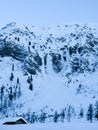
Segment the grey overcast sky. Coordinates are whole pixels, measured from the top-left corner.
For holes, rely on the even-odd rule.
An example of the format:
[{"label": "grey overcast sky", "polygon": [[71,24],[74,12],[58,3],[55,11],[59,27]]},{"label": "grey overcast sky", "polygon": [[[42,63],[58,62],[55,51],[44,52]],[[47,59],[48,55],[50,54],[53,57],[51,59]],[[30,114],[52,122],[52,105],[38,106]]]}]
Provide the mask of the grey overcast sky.
[{"label": "grey overcast sky", "polygon": [[40,26],[48,26],[61,24],[68,23],[97,23],[98,21],[98,0],[0,0],[0,28],[8,23],[13,22],[19,23],[18,24]]}]

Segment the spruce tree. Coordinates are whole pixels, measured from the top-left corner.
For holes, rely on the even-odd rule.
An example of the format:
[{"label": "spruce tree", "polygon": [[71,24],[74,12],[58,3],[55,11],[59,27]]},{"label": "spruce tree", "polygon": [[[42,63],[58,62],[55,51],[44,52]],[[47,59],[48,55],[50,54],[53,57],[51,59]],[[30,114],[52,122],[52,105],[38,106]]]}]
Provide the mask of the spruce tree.
[{"label": "spruce tree", "polygon": [[12,107],[13,95],[12,91],[12,87],[10,87],[9,90],[10,90],[9,95],[9,107]]},{"label": "spruce tree", "polygon": [[2,111],[3,106],[3,102],[4,92],[4,86],[2,86],[0,90],[0,101],[1,99],[0,110]]},{"label": "spruce tree", "polygon": [[30,76],[28,76],[27,82],[30,83],[31,81]]},{"label": "spruce tree", "polygon": [[92,124],[93,114],[93,105],[91,103],[88,108],[87,115],[87,120],[91,122]]},{"label": "spruce tree", "polygon": [[11,72],[10,81],[13,81],[14,77],[14,74],[12,73]]},{"label": "spruce tree", "polygon": [[83,108],[80,108],[80,110],[79,117],[82,118],[83,118],[84,114]]},{"label": "spruce tree", "polygon": [[53,117],[54,122],[57,123],[58,119],[58,114],[56,110],[55,113]]},{"label": "spruce tree", "polygon": [[71,106],[69,105],[67,113],[67,118],[68,122],[70,122],[71,114]]},{"label": "spruce tree", "polygon": [[60,115],[61,117],[61,122],[64,122],[65,115],[65,111],[63,110],[62,110]]},{"label": "spruce tree", "polygon": [[17,84],[19,84],[19,78],[17,78]]},{"label": "spruce tree", "polygon": [[12,65],[12,71],[14,71],[14,62]]},{"label": "spruce tree", "polygon": [[33,85],[34,84],[30,83],[29,88],[32,92],[33,89]]},{"label": "spruce tree", "polygon": [[95,105],[95,119],[97,119],[98,121],[98,100]]}]

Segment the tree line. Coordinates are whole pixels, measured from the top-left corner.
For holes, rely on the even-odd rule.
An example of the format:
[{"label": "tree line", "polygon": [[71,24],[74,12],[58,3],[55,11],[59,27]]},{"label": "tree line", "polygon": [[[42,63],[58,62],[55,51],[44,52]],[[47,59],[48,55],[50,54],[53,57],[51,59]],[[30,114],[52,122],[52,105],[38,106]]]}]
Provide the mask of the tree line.
[{"label": "tree line", "polygon": [[33,112],[29,111],[28,112],[24,114],[24,113],[22,114],[23,118],[24,118],[30,123],[34,123],[38,122],[42,123],[49,122],[53,122],[57,123],[58,122],[63,122],[68,121],[66,122],[71,122],[71,120],[78,119],[85,119],[91,123],[96,120],[97,122],[98,120],[98,102],[97,100],[95,104],[96,105],[90,104],[89,105],[86,112],[84,112],[84,108],[82,107],[81,106],[78,113],[73,106],[69,105],[66,106],[68,107],[66,107],[59,112],[55,110],[54,112],[52,109],[52,113],[54,114],[50,114],[42,110],[41,110],[39,114],[37,112]]},{"label": "tree line", "polygon": [[[17,78],[17,83],[14,85],[11,84],[10,87],[7,83],[7,86],[3,85],[0,87],[0,114],[3,115],[3,116],[8,114],[8,110],[14,110],[14,103],[19,97],[20,99],[20,97],[22,94],[21,85],[19,81],[19,78]],[[11,73],[11,78],[10,76],[11,79],[9,80],[12,80],[12,77],[13,77]]]}]

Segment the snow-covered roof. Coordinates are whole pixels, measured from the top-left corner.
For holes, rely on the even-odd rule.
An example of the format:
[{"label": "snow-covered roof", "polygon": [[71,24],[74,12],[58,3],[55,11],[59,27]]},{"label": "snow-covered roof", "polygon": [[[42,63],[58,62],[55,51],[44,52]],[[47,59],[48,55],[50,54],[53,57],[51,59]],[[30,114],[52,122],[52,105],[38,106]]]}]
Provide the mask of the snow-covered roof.
[{"label": "snow-covered roof", "polygon": [[9,117],[7,118],[0,119],[0,124],[2,124],[6,122],[15,122],[20,119],[24,120],[27,124],[27,121],[22,117]]}]

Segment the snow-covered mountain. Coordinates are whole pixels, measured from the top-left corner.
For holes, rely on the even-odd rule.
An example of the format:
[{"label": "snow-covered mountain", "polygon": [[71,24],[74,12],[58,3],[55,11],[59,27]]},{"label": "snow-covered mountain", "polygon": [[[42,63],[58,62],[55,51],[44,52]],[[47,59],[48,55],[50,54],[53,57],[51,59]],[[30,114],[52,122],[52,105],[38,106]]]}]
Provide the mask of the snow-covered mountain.
[{"label": "snow-covered mountain", "polygon": [[25,113],[29,113],[34,112],[39,114],[43,111],[49,114],[53,114],[56,110],[59,112],[66,109],[70,106],[75,109],[74,110],[77,118],[78,117],[80,108],[84,108],[84,112],[86,116],[86,114],[89,104],[95,105],[96,101],[98,101],[98,79],[97,81],[98,73],[98,30],[97,26],[93,27],[90,25],[82,25],[84,24],[78,25],[79,24],[58,26],[53,28],[38,28],[33,26],[31,27],[23,26],[19,26],[15,23],[11,23],[0,29],[0,117],[11,116],[23,115]]}]

